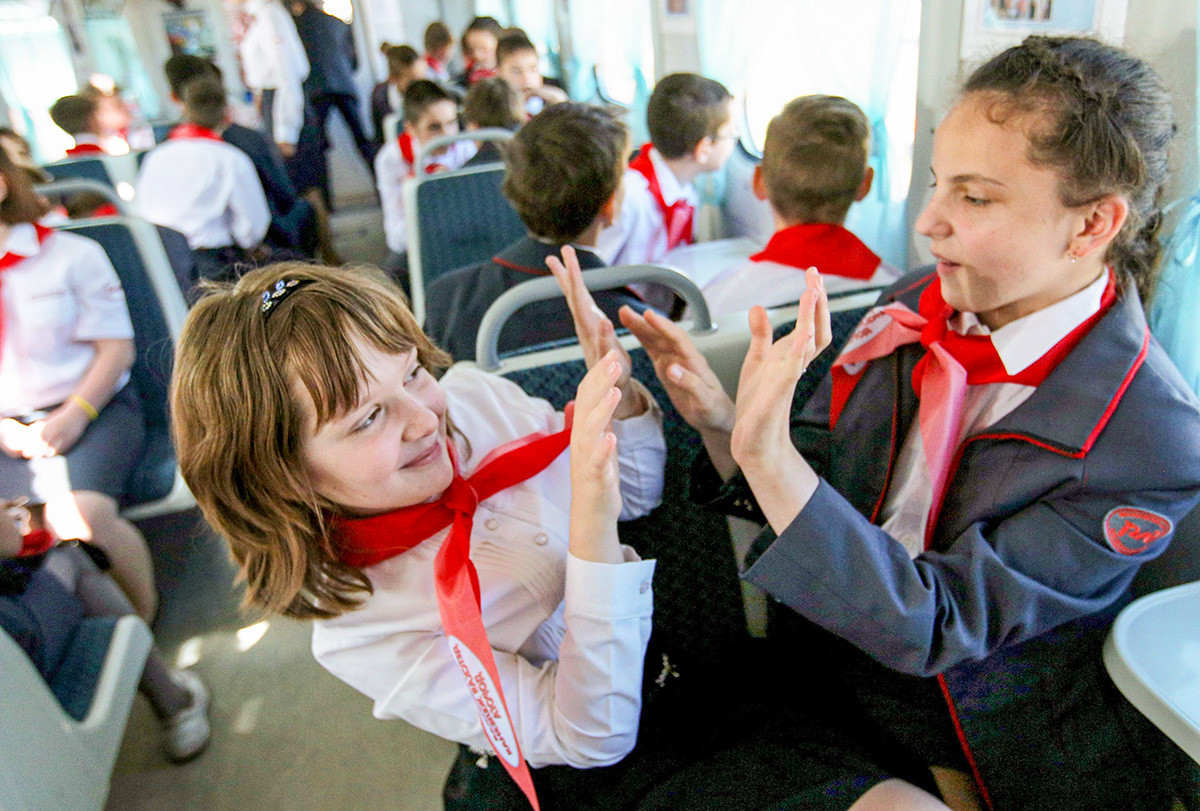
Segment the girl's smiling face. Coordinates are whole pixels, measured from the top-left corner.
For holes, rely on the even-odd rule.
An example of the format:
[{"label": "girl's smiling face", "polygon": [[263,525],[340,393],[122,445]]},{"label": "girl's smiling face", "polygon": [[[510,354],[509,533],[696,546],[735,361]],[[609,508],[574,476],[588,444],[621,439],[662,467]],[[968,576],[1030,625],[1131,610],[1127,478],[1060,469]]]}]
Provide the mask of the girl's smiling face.
[{"label": "girl's smiling face", "polygon": [[966,96],[942,121],[935,135],[932,160],[935,193],[915,224],[916,230],[930,239],[944,298],[956,310],[976,313],[992,330],[1068,297],[1093,282],[1103,270],[1103,250],[1089,249],[1084,257],[1073,263],[1074,241],[1087,233],[1089,207],[1067,208],[1061,201],[1059,190],[1060,176],[1054,169],[1033,164],[1028,158],[1030,129],[1040,123],[1036,113],[1013,112],[996,122],[989,114],[995,109],[996,96],[979,93]]},{"label": "girl's smiling face", "polygon": [[316,426],[315,409],[306,392],[300,386],[307,418],[303,453],[316,493],[354,514],[369,515],[426,502],[440,495],[449,486],[453,473],[447,447],[446,400],[439,383],[417,362],[416,350],[391,355],[356,337],[352,339],[367,376],[361,384],[358,403],[321,426]]}]

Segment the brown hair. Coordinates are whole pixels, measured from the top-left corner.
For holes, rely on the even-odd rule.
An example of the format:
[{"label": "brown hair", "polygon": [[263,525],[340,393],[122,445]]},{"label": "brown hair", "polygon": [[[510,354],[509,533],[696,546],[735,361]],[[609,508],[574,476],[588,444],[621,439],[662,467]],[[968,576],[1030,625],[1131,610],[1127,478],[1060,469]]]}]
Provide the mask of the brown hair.
[{"label": "brown hair", "polygon": [[870,131],[866,116],[858,106],[844,98],[824,95],[809,95],[792,100],[769,123],[763,149],[762,174],[770,203],[787,223],[842,223],[862,183],[865,172]]},{"label": "brown hair", "polygon": [[469,91],[464,101],[462,113],[467,122],[479,127],[496,127],[515,131],[520,127],[524,119],[524,111],[518,95],[506,81],[497,77],[492,77],[478,81]]},{"label": "brown hair", "polygon": [[53,122],[70,135],[90,132],[94,125],[93,118],[96,111],[98,100],[96,93],[80,93],[59,98],[49,109],[49,114]]},{"label": "brown hair", "polygon": [[[334,617],[358,606],[372,588],[361,570],[341,562],[327,534],[327,517],[340,509],[315,493],[302,453],[308,414],[299,389],[310,396],[319,426],[354,406],[365,372],[351,339],[356,335],[382,351],[398,353],[416,349],[419,364],[436,373],[449,364],[449,357],[425,337],[397,287],[378,269],[336,268],[300,263],[279,263],[249,272],[235,283],[204,282],[205,294],[190,311],[177,349],[171,395],[173,436],[182,473],[210,524],[227,539],[247,585],[247,601],[297,618]],[[305,283],[275,304],[268,314],[262,311],[263,294],[279,282],[292,279]]]},{"label": "brown hair", "polygon": [[1013,114],[1038,114],[1040,121],[1030,133],[1029,161],[1059,172],[1059,197],[1066,207],[1082,206],[1116,193],[1129,200],[1129,217],[1107,250],[1106,261],[1133,278],[1144,301],[1152,293],[1160,250],[1158,235],[1162,221],[1160,196],[1168,176],[1168,148],[1176,130],[1168,94],[1160,78],[1147,63],[1121,50],[1091,39],[1030,36],[1020,45],[1007,49],[977,69],[965,83],[963,93],[994,94],[995,101],[988,113],[999,124]]},{"label": "brown hair", "polygon": [[188,121],[211,130],[217,130],[226,123],[227,102],[224,88],[220,80],[213,74],[197,76],[183,84],[181,100],[184,107],[184,116]]},{"label": "brown hair", "polygon": [[404,91],[403,100],[403,118],[407,123],[415,125],[426,111],[434,104],[443,101],[450,101],[457,107],[457,98],[451,94],[436,82],[426,79],[419,79],[410,83]]},{"label": "brown hair", "polygon": [[501,64],[506,58],[513,54],[528,51],[532,52],[537,56],[537,48],[522,28],[508,28],[498,37],[496,55],[497,66]]},{"label": "brown hair", "polygon": [[566,102],[548,107],[519,129],[504,150],[506,169],[502,190],[525,224],[535,236],[559,242],[570,242],[585,231],[618,188],[623,174],[629,135],[625,124],[606,109],[588,104]]},{"label": "brown hair", "polygon": [[464,31],[461,38],[461,47],[464,54],[468,50],[467,39],[469,34],[476,31],[481,31],[490,33],[498,39],[504,29],[494,17],[488,16],[478,16],[473,18]]},{"label": "brown hair", "polygon": [[728,101],[733,97],[720,82],[693,73],[677,73],[666,76],[657,83],[648,102],[646,115],[648,128],[653,145],[666,158],[681,158],[691,153],[704,137],[716,138],[720,129],[729,119]]},{"label": "brown hair", "polygon": [[35,222],[47,213],[50,207],[48,201],[34,190],[32,177],[29,171],[13,163],[5,149],[0,148],[0,176],[4,181],[5,190],[3,200],[0,200],[0,222],[10,225]]},{"label": "brown hair", "polygon": [[444,22],[440,21],[434,21],[428,25],[424,33],[423,40],[424,48],[427,53],[451,45],[453,40],[450,30]]},{"label": "brown hair", "polygon": [[421,57],[413,47],[406,45],[393,45],[385,42],[380,48],[387,61],[390,78],[398,78],[404,75]]}]

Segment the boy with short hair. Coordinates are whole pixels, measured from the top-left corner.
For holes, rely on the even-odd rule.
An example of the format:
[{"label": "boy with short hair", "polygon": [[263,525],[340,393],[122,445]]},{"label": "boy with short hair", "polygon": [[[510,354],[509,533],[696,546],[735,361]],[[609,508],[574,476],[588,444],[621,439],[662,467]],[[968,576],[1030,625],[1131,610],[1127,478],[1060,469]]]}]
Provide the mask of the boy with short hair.
[{"label": "boy with short hair", "polygon": [[439,20],[431,23],[424,32],[423,41],[425,53],[422,58],[426,65],[431,78],[441,82],[448,82],[450,78],[448,64],[453,44],[453,38],[449,29],[445,23]]},{"label": "boy with short hair", "polygon": [[[477,333],[483,313],[502,293],[526,280],[549,275],[546,258],[560,255],[563,245],[574,245],[582,271],[605,266],[595,247],[599,232],[617,216],[621,203],[621,184],[629,149],[627,128],[609,111],[590,105],[568,102],[550,107],[521,128],[505,147],[506,174],[502,190],[529,230],[529,235],[508,246],[490,261],[453,272],[434,281],[426,291],[426,332],[457,359],[474,359]],[[530,304],[507,322],[498,339],[501,351],[574,336],[573,321],[563,298]],[[647,306],[627,289],[594,291],[595,303],[615,325],[619,308],[626,304],[640,312]]]},{"label": "boy with short hair", "polygon": [[229,122],[224,89],[219,79],[210,75],[193,79],[181,88],[185,122],[172,129],[167,141],[147,154],[138,176],[137,207],[144,218],[185,234],[195,257],[201,278],[221,278],[229,276],[234,265],[252,260],[248,251],[261,243],[270,224],[270,211],[255,168],[248,155],[223,140],[221,134]]},{"label": "boy with short hair", "polygon": [[805,288],[804,269],[814,265],[821,273],[828,292],[888,284],[902,273],[885,262],[842,225],[852,204],[869,194],[874,172],[867,164],[870,135],[869,120],[855,104],[839,96],[809,95],[790,101],[768,126],[761,165],[754,170],[753,189],[756,196],[769,202],[776,230],[765,249],[713,279],[703,290],[712,315],[748,310],[753,305],[773,307],[798,301]]},{"label": "boy with short hair", "polygon": [[663,78],[657,84],[647,105],[647,121],[652,143],[643,146],[625,174],[626,197],[617,223],[601,235],[600,251],[614,265],[659,262],[672,247],[693,242],[695,214],[699,199],[692,182],[700,175],[719,170],[732,153],[739,132],[732,115],[732,95],[720,82],[690,73],[676,73]]},{"label": "boy with short hair", "polygon": [[65,151],[68,157],[84,157],[95,155],[109,154],[113,141],[117,142],[116,153],[128,152],[128,147],[120,131],[121,127],[128,127],[129,121],[128,111],[119,97],[114,94],[105,94],[91,87],[77,94],[65,96],[59,99],[49,108],[51,120],[74,139],[75,145]]},{"label": "boy with short hair", "polygon": [[527,117],[535,116],[547,105],[560,103],[567,100],[567,94],[560,88],[548,83],[540,71],[540,56],[535,46],[524,31],[518,28],[513,28],[504,32],[498,39],[496,54],[498,76],[507,82],[520,97]]},{"label": "boy with short hair", "polygon": [[[525,120],[525,114],[519,97],[509,84],[498,76],[482,80],[473,87],[467,95],[463,105],[463,115],[468,130],[489,128],[504,129],[515,132]],[[500,163],[502,158],[500,149],[496,141],[477,141],[478,151],[465,165],[470,166]]]},{"label": "boy with short hair", "polygon": [[[457,134],[459,130],[457,99],[432,80],[416,80],[408,86],[403,99],[404,130],[396,139],[384,144],[376,157],[375,170],[383,213],[385,236],[390,255],[385,261],[385,269],[397,271],[407,267],[406,257],[407,237],[402,189],[404,180],[414,173],[417,154],[423,145],[442,136]],[[429,173],[459,168],[475,154],[474,142],[465,140],[455,143],[438,153],[436,162],[428,164],[425,171]]]}]

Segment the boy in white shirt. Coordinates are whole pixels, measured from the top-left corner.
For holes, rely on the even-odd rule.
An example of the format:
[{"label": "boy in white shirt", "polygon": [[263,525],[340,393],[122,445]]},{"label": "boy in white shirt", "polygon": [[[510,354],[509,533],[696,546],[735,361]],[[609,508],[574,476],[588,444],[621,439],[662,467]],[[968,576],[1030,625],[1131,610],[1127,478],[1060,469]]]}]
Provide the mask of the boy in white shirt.
[{"label": "boy in white shirt", "polygon": [[182,89],[185,122],[173,129],[167,141],[147,154],[138,178],[137,205],[140,214],[152,222],[184,233],[196,258],[198,271],[203,278],[217,278],[229,274],[235,264],[252,261],[249,251],[260,244],[270,225],[270,212],[256,169],[245,153],[222,140],[221,133],[229,123],[224,90],[219,80],[208,75],[191,80]]},{"label": "boy in white shirt", "polygon": [[695,213],[699,200],[692,181],[702,174],[719,170],[732,153],[739,132],[732,116],[732,96],[721,83],[695,74],[681,73],[665,76],[656,86],[647,105],[647,121],[652,143],[643,146],[625,174],[625,196],[617,223],[601,234],[599,250],[612,266],[659,262],[671,248],[694,241]]},{"label": "boy in white shirt", "polygon": [[547,83],[540,70],[540,57],[536,48],[525,32],[517,27],[506,31],[498,39],[496,53],[498,75],[511,86],[520,98],[527,118],[535,115],[548,105],[566,101],[568,96],[561,88]]},{"label": "boy in white shirt", "polygon": [[[418,80],[411,83],[405,91],[403,103],[404,129],[398,138],[385,144],[378,152],[375,162],[375,170],[383,214],[385,235],[389,255],[382,266],[390,272],[401,272],[407,269],[407,233],[402,190],[404,180],[414,174],[416,157],[423,145],[443,136],[459,133],[458,108],[456,98],[434,81]],[[459,168],[476,153],[474,141],[464,140],[453,144],[437,155],[437,160],[426,167],[427,173]]]},{"label": "boy in white shirt", "polygon": [[887,285],[902,273],[885,262],[842,225],[852,203],[863,199],[870,191],[874,172],[867,164],[870,130],[865,114],[853,103],[839,96],[811,95],[792,100],[769,124],[760,165],[755,170],[752,187],[757,198],[768,200],[777,230],[764,250],[715,277],[703,290],[712,315],[744,311],[755,305],[773,307],[798,301],[806,286],[804,269],[814,265],[821,273],[826,290],[831,293],[857,288]]}]

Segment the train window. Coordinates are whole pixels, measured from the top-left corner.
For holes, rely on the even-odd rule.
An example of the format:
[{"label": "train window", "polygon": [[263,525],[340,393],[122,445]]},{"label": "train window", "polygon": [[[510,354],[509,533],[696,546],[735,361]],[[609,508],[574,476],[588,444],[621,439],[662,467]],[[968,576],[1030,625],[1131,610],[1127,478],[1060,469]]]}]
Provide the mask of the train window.
[{"label": "train window", "polygon": [[871,162],[877,174],[871,197],[853,209],[847,224],[887,260],[902,266],[906,263],[904,207],[910,180],[915,127],[918,43],[920,32],[920,0],[849,0],[834,4],[810,0],[744,0],[738,3],[701,3],[697,22],[704,73],[722,81],[745,101],[744,147],[759,156],[768,122],[792,97],[815,93],[845,96],[859,105],[870,119],[874,133]]},{"label": "train window", "polygon": [[[152,120],[160,115],[160,102],[150,77],[145,69],[129,22],[123,15],[115,13],[101,4],[87,4],[84,11],[84,28],[93,58],[93,67],[96,72],[111,78],[122,97],[130,106],[134,120]],[[152,135],[147,143],[130,143],[136,148],[148,148],[154,146]]]},{"label": "train window", "polygon": [[77,86],[67,35],[57,21],[49,15],[49,3],[44,0],[0,0],[0,92],[15,129],[22,132],[33,147],[35,159],[43,163],[61,157],[65,149],[73,145],[71,138],[55,126],[48,116],[48,108],[58,98],[75,92]]},{"label": "train window", "polygon": [[610,0],[606,3],[578,2],[571,3],[571,20],[572,40],[577,64],[585,67],[594,66],[596,89],[602,99],[637,109],[644,107],[655,72],[652,27],[652,5],[638,0]]}]

